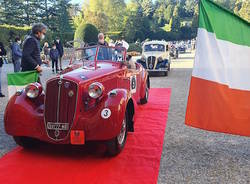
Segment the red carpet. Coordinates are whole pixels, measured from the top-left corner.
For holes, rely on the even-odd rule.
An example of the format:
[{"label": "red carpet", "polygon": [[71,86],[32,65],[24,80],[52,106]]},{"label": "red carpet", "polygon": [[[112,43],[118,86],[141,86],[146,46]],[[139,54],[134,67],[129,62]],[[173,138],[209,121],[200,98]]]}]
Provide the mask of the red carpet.
[{"label": "red carpet", "polygon": [[19,147],[4,156],[0,161],[0,184],[59,184],[73,184],[77,183],[86,184],[153,184],[157,183],[161,156],[166,123],[170,100],[171,89],[150,89],[149,103],[143,106],[137,106],[135,122],[135,132],[128,135],[128,139],[125,148],[121,154],[113,158],[105,157],[102,152],[103,144],[97,143],[90,143],[82,147],[43,145],[38,150],[30,151],[25,150]]}]

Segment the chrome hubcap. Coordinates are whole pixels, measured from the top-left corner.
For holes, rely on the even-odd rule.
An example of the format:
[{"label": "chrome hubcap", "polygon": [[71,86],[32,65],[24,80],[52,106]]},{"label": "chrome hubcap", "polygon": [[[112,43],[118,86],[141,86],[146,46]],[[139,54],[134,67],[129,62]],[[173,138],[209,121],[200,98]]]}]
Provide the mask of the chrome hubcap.
[{"label": "chrome hubcap", "polygon": [[124,141],[126,133],[126,119],[123,120],[123,121],[121,130],[118,136],[117,137],[117,138],[119,145],[122,145]]}]

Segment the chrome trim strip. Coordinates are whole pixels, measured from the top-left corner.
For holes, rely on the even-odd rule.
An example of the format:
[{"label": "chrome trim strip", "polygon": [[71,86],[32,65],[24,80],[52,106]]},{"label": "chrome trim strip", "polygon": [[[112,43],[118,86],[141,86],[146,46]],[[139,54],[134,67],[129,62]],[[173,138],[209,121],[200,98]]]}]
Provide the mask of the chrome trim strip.
[{"label": "chrome trim strip", "polygon": [[61,89],[62,83],[62,79],[60,76],[60,80],[58,82],[59,87],[58,91],[57,106],[57,119],[56,120],[58,124],[59,122],[59,117],[60,107],[60,103]]}]

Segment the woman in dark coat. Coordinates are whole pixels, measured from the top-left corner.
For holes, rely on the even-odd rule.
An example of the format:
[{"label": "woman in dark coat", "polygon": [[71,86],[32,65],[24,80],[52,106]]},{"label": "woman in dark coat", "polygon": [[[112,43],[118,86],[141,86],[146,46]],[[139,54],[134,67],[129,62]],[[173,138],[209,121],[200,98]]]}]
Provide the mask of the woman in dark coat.
[{"label": "woman in dark coat", "polygon": [[2,69],[4,58],[6,55],[6,51],[2,42],[0,42],[0,97],[4,97],[6,96],[2,94],[1,85],[1,77]]}]

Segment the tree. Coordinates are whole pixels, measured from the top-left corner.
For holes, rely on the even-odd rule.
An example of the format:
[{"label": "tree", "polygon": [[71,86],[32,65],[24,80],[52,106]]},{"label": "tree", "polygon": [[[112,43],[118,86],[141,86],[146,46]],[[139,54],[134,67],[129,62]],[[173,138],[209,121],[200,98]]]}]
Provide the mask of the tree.
[{"label": "tree", "polygon": [[234,13],[237,14],[239,14],[239,12],[242,6],[242,0],[237,0],[235,3]]},{"label": "tree", "polygon": [[[94,25],[90,24],[88,24],[82,23],[77,29],[74,36],[74,40],[79,41],[84,41],[86,43],[97,43],[98,39],[98,35],[99,31],[98,30]],[[77,43],[75,46],[79,46]]]},{"label": "tree", "polygon": [[99,30],[102,32],[107,32],[108,30],[108,18],[105,13],[101,12],[96,12],[88,11],[89,10],[85,11],[84,21],[85,23],[89,23],[95,25],[98,29]]},{"label": "tree", "polygon": [[142,18],[143,16],[141,7],[139,3],[135,1],[131,1],[127,6],[126,12],[127,12],[124,19],[124,24],[123,33],[126,40],[130,42],[137,41],[135,40],[139,39],[142,41],[144,41],[140,39],[144,39],[144,34],[141,30],[142,26],[143,26],[143,22]]},{"label": "tree", "polygon": [[250,22],[250,2],[248,1],[244,1],[242,4],[242,6],[239,12],[239,15],[243,18],[249,22]]},{"label": "tree", "polygon": [[1,13],[0,18],[2,23],[6,23],[8,24],[20,26],[25,25],[30,25],[33,23],[41,20],[41,2],[44,0],[3,0],[1,8]]},{"label": "tree", "polygon": [[152,0],[142,0],[141,5],[143,12],[143,14],[145,17],[152,18],[154,11],[154,6]]},{"label": "tree", "polygon": [[174,7],[173,5],[169,4],[167,7],[166,11],[164,13],[164,19],[165,19],[168,24],[170,20],[172,15],[173,15]]},{"label": "tree", "polygon": [[173,12],[173,16],[170,21],[171,22],[170,26],[171,24],[171,31],[177,32],[178,30],[179,32],[180,24],[180,19],[179,15],[180,5],[178,5],[180,4],[176,5]]},{"label": "tree", "polygon": [[59,32],[60,36],[63,40],[67,37],[71,35],[72,35],[72,40],[73,38],[72,20],[71,18],[68,11],[70,6],[71,6],[69,2],[71,1],[69,0],[59,0],[57,6],[58,8],[56,14],[57,12],[57,28],[56,28]]},{"label": "tree", "polygon": [[108,18],[108,30],[111,31],[120,31],[123,29],[124,25],[123,26],[124,21],[126,6],[126,2],[125,4],[124,0],[107,0],[103,1],[103,7],[104,11]]}]

